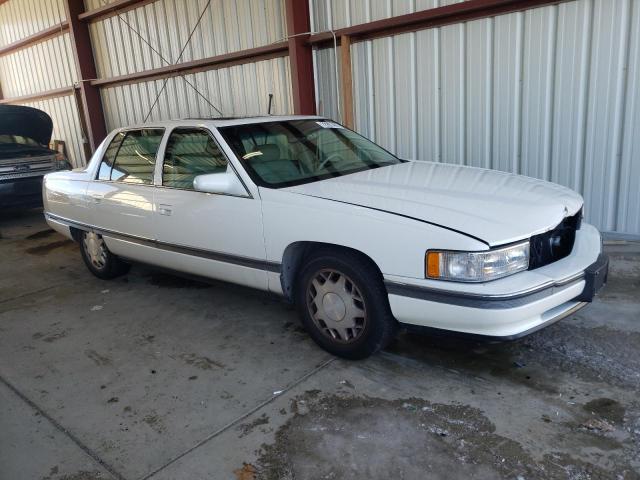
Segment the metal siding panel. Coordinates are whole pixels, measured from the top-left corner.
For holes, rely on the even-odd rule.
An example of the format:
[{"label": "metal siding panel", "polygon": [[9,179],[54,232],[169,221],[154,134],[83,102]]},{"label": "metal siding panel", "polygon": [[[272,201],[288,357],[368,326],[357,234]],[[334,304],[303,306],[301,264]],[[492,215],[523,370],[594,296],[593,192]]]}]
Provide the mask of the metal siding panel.
[{"label": "metal siding panel", "polygon": [[635,233],[640,232],[640,189],[638,185],[640,181],[640,6],[639,2],[633,2],[630,28],[631,34],[629,48],[629,60],[626,110],[623,129],[624,133],[620,171],[620,184],[618,190],[618,209],[616,221],[616,231]]},{"label": "metal siding panel", "polygon": [[84,0],[86,10],[93,10],[99,8],[117,1],[118,0]]},{"label": "metal siding panel", "polygon": [[525,30],[523,67],[522,104],[522,141],[521,174],[549,180],[550,176],[550,143],[551,137],[550,130],[553,126],[550,113],[552,109],[554,66],[557,8],[553,6],[529,11],[525,13]]},{"label": "metal siding panel", "polygon": [[367,72],[369,63],[367,54],[370,47],[370,42],[361,42],[352,45],[352,49],[351,53],[352,59],[352,65],[354,112],[354,117],[355,129],[365,136],[369,136],[369,112],[371,103],[369,102],[368,81],[367,83],[368,76]]},{"label": "metal siding panel", "polygon": [[[338,109],[338,103],[339,99],[337,90],[336,73],[336,56],[333,47],[314,51],[314,57],[317,67],[316,71],[317,75],[316,81],[318,90],[317,107],[318,114],[340,121]],[[337,55],[340,55],[340,48],[337,48]]]},{"label": "metal siding panel", "polygon": [[65,13],[63,0],[10,0],[0,5],[0,48],[53,26],[65,20]]},{"label": "metal siding panel", "polygon": [[[160,0],[93,23],[90,29],[94,46],[94,55],[99,76],[104,77],[128,74],[176,63],[202,11],[207,4],[206,0]],[[245,0],[238,2],[231,0],[212,1],[180,59],[183,62],[265,45],[283,39],[286,28],[285,24],[283,0]]]},{"label": "metal siding panel", "polygon": [[558,6],[558,26],[555,56],[556,61],[554,86],[555,98],[553,118],[551,165],[551,180],[579,191],[582,191],[582,176],[584,137],[586,116],[586,101],[588,93],[588,72],[590,59],[591,23],[591,1],[564,3]]},{"label": "metal siding panel", "polygon": [[392,128],[396,134],[394,140],[396,153],[403,158],[415,158],[415,115],[416,105],[414,92],[415,66],[414,52],[415,32],[394,37],[391,51],[393,63],[390,63],[393,89],[399,92],[405,92],[404,95],[394,95],[396,99],[395,106],[393,110],[395,128]]},{"label": "metal siding panel", "polygon": [[372,41],[373,71],[373,95],[376,100],[373,106],[373,115],[374,121],[376,142],[391,151],[395,151],[394,139],[396,133],[391,131],[392,124],[392,116],[395,116],[394,107],[395,103],[393,97],[397,94],[393,90],[393,85],[390,79],[392,79],[394,74],[392,66],[389,61],[390,51],[392,55],[393,44],[391,38],[383,38]]},{"label": "metal siding panel", "polygon": [[626,76],[626,64],[619,54],[628,33],[628,2],[616,2],[616,8],[611,8],[611,3],[599,1],[594,6],[590,79],[584,173],[583,192],[589,200],[584,207],[587,217],[605,229],[610,230],[614,228],[614,221],[612,210],[616,200],[616,188],[620,161],[616,139],[618,133],[614,127],[621,128],[618,124],[618,116],[620,115],[619,98],[624,93],[620,91],[620,76]]},{"label": "metal siding panel", "polygon": [[4,56],[0,57],[0,82],[4,96],[8,98],[32,94],[44,91],[71,86],[77,79],[75,64],[68,60],[73,58],[69,34],[65,33],[61,36],[52,38]]},{"label": "metal siding panel", "polygon": [[492,105],[491,82],[493,65],[492,61],[493,45],[492,29],[493,19],[483,19],[467,23],[466,46],[466,117],[466,151],[464,155],[466,164],[481,167],[489,167],[491,160],[491,117]]},{"label": "metal siding panel", "polygon": [[[261,61],[254,64],[239,65],[224,69],[205,71],[187,75],[186,78],[206,96],[207,91],[213,93],[207,98],[226,115],[249,115],[266,114],[269,92],[274,94],[273,114],[292,114],[288,57]],[[106,122],[109,130],[133,124],[142,123],[150,108],[165,83],[163,79],[128,85],[108,87],[101,90]],[[180,77],[173,77],[166,80],[166,86],[150,116],[150,120],[162,120],[192,117],[214,117],[221,116]]]},{"label": "metal siding panel", "polygon": [[312,30],[318,32],[342,28],[409,13],[462,2],[466,0],[310,0],[310,10],[312,14]]},{"label": "metal siding panel", "polygon": [[466,25],[451,25],[441,29],[442,54],[441,59],[442,78],[441,87],[441,113],[442,127],[441,131],[442,153],[442,161],[449,163],[464,164],[466,150],[464,141],[465,133],[465,117],[464,113],[465,103],[465,70],[464,66],[465,50],[464,33]]},{"label": "metal siding panel", "polygon": [[440,133],[441,113],[441,68],[440,39],[441,33],[439,29],[432,30],[424,30],[416,33],[417,45],[416,49],[418,53],[416,69],[417,80],[416,85],[416,96],[418,100],[417,119],[417,159],[441,162],[441,137]]},{"label": "metal siding panel", "polygon": [[517,20],[513,14],[496,17],[494,27],[494,69],[493,76],[494,80],[493,89],[493,123],[492,127],[493,133],[492,142],[494,146],[491,168],[507,171],[513,171],[514,161],[513,154],[514,148],[513,141],[515,120],[514,116],[517,75],[516,76],[517,51],[515,47],[517,35]]},{"label": "metal siding panel", "polygon": [[349,21],[349,26],[359,24],[365,23],[371,21],[370,6],[370,0],[359,1],[357,0],[350,0]]}]

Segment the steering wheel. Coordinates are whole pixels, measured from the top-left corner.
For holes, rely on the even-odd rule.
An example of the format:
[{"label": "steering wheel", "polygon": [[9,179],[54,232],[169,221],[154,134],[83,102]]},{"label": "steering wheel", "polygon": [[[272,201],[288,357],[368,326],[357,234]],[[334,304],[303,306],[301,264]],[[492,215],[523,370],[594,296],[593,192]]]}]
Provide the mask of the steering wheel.
[{"label": "steering wheel", "polygon": [[321,170],[327,163],[332,162],[333,162],[334,157],[338,157],[343,160],[344,160],[341,155],[341,154],[337,152],[328,156],[317,168],[317,170]]}]

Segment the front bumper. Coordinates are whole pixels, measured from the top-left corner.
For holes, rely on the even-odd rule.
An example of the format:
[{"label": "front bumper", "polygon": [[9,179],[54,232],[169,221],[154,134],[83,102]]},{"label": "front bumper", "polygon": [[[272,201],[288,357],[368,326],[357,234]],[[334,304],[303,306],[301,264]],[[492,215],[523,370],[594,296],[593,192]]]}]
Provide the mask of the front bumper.
[{"label": "front bumper", "polygon": [[0,177],[0,208],[18,207],[27,208],[39,206],[43,205],[42,194],[42,189],[43,175],[23,178],[4,178]]},{"label": "front bumper", "polygon": [[397,278],[385,278],[391,309],[397,320],[404,324],[507,340],[524,336],[570,315],[591,301],[598,290],[606,283],[608,270],[608,259],[601,251],[600,235],[595,228],[585,223],[577,233],[575,247],[569,256],[542,268],[517,274],[494,282],[472,285],[450,284],[434,281],[399,282]]}]

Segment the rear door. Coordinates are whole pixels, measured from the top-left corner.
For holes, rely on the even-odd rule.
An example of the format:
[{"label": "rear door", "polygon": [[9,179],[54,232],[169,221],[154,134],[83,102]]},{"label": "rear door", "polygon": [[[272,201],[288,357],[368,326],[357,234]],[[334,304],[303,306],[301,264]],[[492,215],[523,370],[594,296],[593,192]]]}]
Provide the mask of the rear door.
[{"label": "rear door", "polygon": [[103,231],[109,247],[115,254],[136,258],[143,261],[152,261],[152,258],[139,258],[136,252],[150,248],[154,239],[154,174],[157,153],[164,134],[164,129],[156,128],[123,131],[115,135],[105,152],[94,181],[90,183],[87,194],[92,209],[91,222],[93,226]]},{"label": "rear door", "polygon": [[202,128],[176,128],[169,133],[161,166],[158,164],[155,201],[158,247],[168,253],[164,258],[165,266],[195,274],[229,281],[263,289],[267,289],[267,266],[264,244],[260,200],[251,196],[248,190],[245,195],[238,196],[206,193],[193,190],[193,181],[197,175],[224,172],[237,174],[209,130]]}]

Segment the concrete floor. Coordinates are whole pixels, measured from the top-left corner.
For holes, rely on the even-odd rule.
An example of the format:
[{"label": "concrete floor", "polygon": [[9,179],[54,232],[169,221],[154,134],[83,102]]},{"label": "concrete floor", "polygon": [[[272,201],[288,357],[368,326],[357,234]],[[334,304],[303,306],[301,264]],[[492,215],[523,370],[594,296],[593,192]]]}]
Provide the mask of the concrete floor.
[{"label": "concrete floor", "polygon": [[360,363],[334,359],[314,345],[302,330],[291,308],[262,293],[221,283],[205,285],[135,266],[128,276],[108,283],[92,277],[82,263],[77,246],[49,230],[38,211],[0,216],[0,480],[40,479],[282,479],[499,478],[640,479],[640,245],[622,243],[609,247],[612,263],[610,282],[599,299],[576,315],[515,343],[488,345],[402,334],[388,350]]}]

